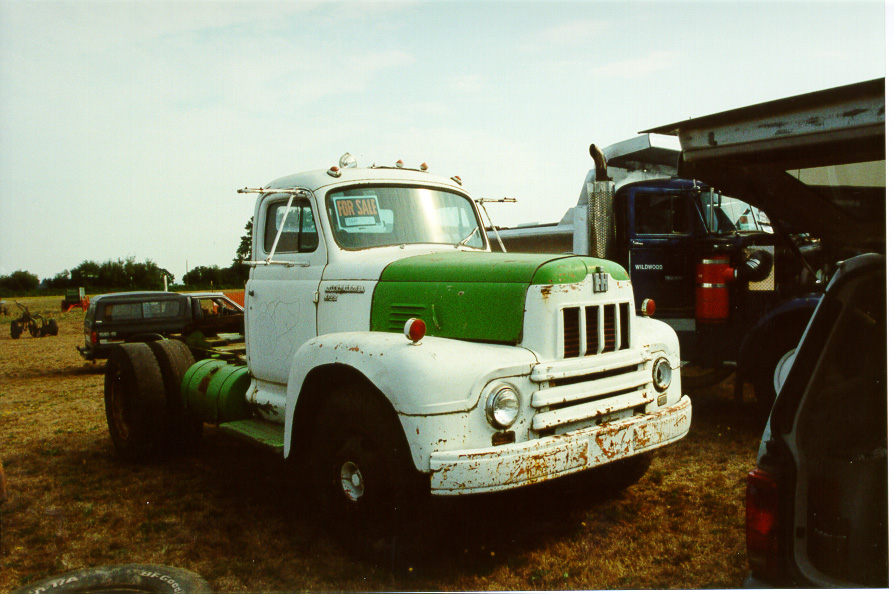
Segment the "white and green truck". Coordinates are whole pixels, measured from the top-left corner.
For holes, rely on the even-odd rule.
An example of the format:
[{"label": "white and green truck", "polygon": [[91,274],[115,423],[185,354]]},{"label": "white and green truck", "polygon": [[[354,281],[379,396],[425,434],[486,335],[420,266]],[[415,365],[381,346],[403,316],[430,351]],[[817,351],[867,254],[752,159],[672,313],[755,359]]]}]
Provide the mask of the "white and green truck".
[{"label": "white and green truck", "polygon": [[617,264],[588,256],[491,253],[479,207],[456,178],[447,179],[403,166],[361,168],[346,154],[334,168],[281,178],[263,188],[239,190],[256,194],[251,269],[246,287],[244,351],[228,344],[197,363],[186,344],[173,340],[119,345],[109,358],[105,380],[105,401],[110,433],[117,451],[127,459],[141,459],[194,446],[205,423],[273,449],[297,463],[336,524],[352,531],[386,525],[400,510],[429,495],[456,495],[503,491],[599,467],[644,471],[652,451],[684,438],[691,424],[691,402],[681,391],[678,339],[670,326],[641,314],[625,270]]}]

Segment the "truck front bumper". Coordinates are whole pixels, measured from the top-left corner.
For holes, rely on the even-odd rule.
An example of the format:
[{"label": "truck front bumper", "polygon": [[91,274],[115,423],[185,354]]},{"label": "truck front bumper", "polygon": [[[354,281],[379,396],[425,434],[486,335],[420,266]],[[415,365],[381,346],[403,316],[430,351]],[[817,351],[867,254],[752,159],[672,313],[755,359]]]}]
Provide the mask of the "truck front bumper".
[{"label": "truck front bumper", "polygon": [[549,437],[489,448],[432,453],[430,461],[430,475],[431,493],[435,495],[453,495],[503,491],[556,478],[649,451],[673,443],[686,435],[691,424],[692,408],[690,399],[684,395],[678,403],[650,414],[639,414],[619,421]]}]

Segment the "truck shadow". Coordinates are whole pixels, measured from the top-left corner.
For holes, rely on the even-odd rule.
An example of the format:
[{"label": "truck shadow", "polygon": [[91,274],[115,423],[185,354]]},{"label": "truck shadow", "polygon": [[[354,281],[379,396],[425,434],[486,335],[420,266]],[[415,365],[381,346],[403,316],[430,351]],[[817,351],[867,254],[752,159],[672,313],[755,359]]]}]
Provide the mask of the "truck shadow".
[{"label": "truck shadow", "polygon": [[339,542],[319,517],[314,496],[301,476],[287,462],[209,430],[206,434],[200,459],[205,469],[202,482],[213,489],[204,498],[204,504],[230,510],[238,509],[254,518],[250,525],[263,527],[267,531],[287,530],[288,535],[280,535],[297,552],[302,551],[309,557],[339,558],[341,563],[358,563],[376,571],[390,573],[397,577],[431,580],[463,573],[475,573],[505,562],[507,558],[523,555],[551,541],[562,539],[580,529],[582,522],[593,509],[624,496],[623,492],[601,485],[590,472],[506,492],[456,497],[433,497],[427,500],[417,519],[390,542],[380,542],[375,550],[359,552]]}]

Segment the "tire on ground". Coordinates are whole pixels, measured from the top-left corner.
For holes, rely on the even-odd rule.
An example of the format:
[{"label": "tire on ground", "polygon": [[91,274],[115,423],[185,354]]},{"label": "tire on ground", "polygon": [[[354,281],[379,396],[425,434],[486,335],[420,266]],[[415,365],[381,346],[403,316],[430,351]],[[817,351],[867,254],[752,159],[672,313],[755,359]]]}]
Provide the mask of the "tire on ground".
[{"label": "tire on ground", "polygon": [[12,339],[18,339],[22,333],[23,327],[16,321],[12,321],[10,324],[10,334]]},{"label": "tire on ground", "polygon": [[109,566],[75,571],[49,578],[23,586],[11,594],[57,593],[62,594],[94,594],[130,592],[143,592],[155,594],[212,594],[212,588],[200,575],[187,570],[157,565],[132,564],[121,566]]},{"label": "tire on ground", "polygon": [[353,552],[368,555],[387,549],[391,540],[412,523],[428,492],[422,475],[415,471],[399,420],[387,400],[365,383],[335,389],[320,414],[314,430],[311,476],[313,486],[328,525],[342,545]]},{"label": "tire on ground", "polygon": [[158,363],[164,384],[166,397],[166,428],[167,436],[166,443],[170,452],[176,454],[195,452],[200,444],[203,426],[202,421],[192,418],[188,413],[183,402],[180,391],[182,378],[195,360],[189,348],[181,341],[166,339],[147,343]]},{"label": "tire on ground", "polygon": [[46,333],[49,335],[54,336],[58,335],[58,325],[55,319],[51,319],[48,321]]},{"label": "tire on ground", "polygon": [[106,414],[110,435],[118,454],[128,461],[143,461],[157,457],[163,452],[167,406],[165,389],[160,367],[149,346],[144,343],[119,344],[110,351],[106,366],[104,385],[104,394]]}]

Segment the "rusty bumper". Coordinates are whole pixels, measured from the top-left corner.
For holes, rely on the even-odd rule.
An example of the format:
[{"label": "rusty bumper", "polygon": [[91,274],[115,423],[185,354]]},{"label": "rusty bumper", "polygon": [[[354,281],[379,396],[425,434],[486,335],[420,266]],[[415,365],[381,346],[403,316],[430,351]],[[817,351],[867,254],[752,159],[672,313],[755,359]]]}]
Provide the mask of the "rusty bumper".
[{"label": "rusty bumper", "polygon": [[673,443],[686,435],[691,424],[692,408],[690,399],[684,395],[680,402],[652,414],[641,414],[615,422],[521,443],[482,449],[433,453],[431,457],[431,493],[437,495],[454,495],[502,491],[548,480],[649,451]]}]

